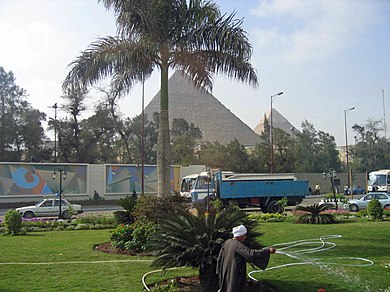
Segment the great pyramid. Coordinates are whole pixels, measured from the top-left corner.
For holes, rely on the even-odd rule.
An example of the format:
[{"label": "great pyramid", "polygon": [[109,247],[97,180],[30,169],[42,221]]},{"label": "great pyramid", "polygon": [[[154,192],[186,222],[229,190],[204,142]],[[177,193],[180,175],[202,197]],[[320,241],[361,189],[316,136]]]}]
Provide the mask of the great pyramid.
[{"label": "great pyramid", "polygon": [[[301,132],[296,128],[281,114],[275,109],[273,107],[272,111],[273,117],[273,128],[277,128],[281,129],[292,136],[295,134]],[[260,123],[252,130],[259,135],[263,134],[264,128],[264,116],[260,121]],[[270,112],[269,112],[265,114],[268,121],[269,123],[270,121]]]},{"label": "great pyramid", "polygon": [[[201,130],[203,137],[203,141],[218,142],[222,144],[226,144],[236,139],[242,145],[249,146],[259,144],[261,139],[250,127],[243,122],[228,109],[210,93],[204,89],[199,89],[194,85],[189,76],[181,71],[176,71],[170,78],[168,82],[169,98],[169,118],[171,124],[173,119],[184,118],[188,123],[192,123]],[[144,112],[150,120],[154,113],[160,111],[160,92],[158,92],[146,107]]]}]

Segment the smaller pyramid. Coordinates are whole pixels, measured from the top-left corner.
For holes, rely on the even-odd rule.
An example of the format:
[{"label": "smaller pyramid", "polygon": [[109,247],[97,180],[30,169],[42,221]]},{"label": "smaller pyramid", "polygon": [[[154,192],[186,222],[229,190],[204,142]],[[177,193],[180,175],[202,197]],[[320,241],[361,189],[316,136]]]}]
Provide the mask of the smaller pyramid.
[{"label": "smaller pyramid", "polygon": [[[272,111],[273,117],[273,128],[277,128],[281,129],[292,136],[296,133],[300,133],[300,131],[295,127],[281,114],[275,109],[273,107]],[[259,123],[253,130],[259,135],[261,135],[264,131],[264,118],[262,118]],[[270,113],[269,111],[266,115],[267,120],[270,122]]]}]

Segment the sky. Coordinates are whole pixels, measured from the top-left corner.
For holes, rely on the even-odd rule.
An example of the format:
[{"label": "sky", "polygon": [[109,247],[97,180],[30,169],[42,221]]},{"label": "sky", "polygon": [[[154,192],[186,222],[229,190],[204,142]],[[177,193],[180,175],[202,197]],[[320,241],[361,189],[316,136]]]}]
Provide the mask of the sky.
[{"label": "sky", "polygon": [[[237,19],[243,19],[243,26],[253,47],[252,64],[257,71],[260,82],[259,88],[255,88],[220,75],[215,76],[212,94],[246,124],[253,129],[270,109],[271,96],[282,91],[283,95],[275,97],[272,106],[300,130],[303,120],[311,123],[317,131],[324,131],[335,137],[337,145],[345,145],[345,122],[347,122],[348,143],[353,145],[355,134],[352,129],[353,124],[365,125],[369,119],[386,121],[386,137],[390,136],[390,0],[382,0],[217,0],[222,12],[230,14],[235,11]],[[61,86],[71,63],[93,42],[100,37],[116,35],[115,17],[113,11],[108,11],[96,0],[0,0],[0,64],[7,72],[12,71],[16,79],[15,83],[27,91],[29,104],[47,114],[47,118],[55,116],[51,105],[63,103]],[[124,116],[132,118],[142,113],[141,86],[137,85],[120,103],[120,109]],[[159,92],[159,74],[157,70],[145,83],[145,105]],[[88,103],[91,110],[99,95],[91,91]],[[57,113],[60,118],[66,116],[61,110]]]}]

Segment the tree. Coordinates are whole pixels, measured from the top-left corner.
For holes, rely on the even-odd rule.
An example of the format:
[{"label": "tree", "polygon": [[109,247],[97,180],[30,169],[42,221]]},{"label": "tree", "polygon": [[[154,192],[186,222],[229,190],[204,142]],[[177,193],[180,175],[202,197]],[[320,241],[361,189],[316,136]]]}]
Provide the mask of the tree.
[{"label": "tree", "polygon": [[60,125],[58,133],[59,147],[59,158],[66,162],[85,162],[80,150],[81,144],[80,146],[81,122],[81,115],[86,109],[85,101],[86,97],[88,91],[84,88],[75,86],[73,86],[66,89],[65,95],[61,97],[66,101],[63,107],[68,114],[69,112],[70,118],[61,121],[57,121],[57,124],[61,124]]},{"label": "tree", "polygon": [[295,164],[294,158],[293,146],[294,142],[289,134],[278,128],[274,128],[274,145],[275,149],[274,152],[275,159],[276,172],[293,172]]},{"label": "tree", "polygon": [[160,100],[160,115],[157,160],[158,174],[158,195],[170,193],[170,166],[171,162],[168,108],[168,79],[169,69],[176,69],[183,70],[190,76],[197,86],[212,90],[212,73],[225,73],[230,77],[257,86],[258,82],[255,71],[249,62],[252,52],[252,48],[247,38],[246,33],[241,27],[243,20],[234,20],[235,14],[221,15],[218,5],[208,1],[196,0],[148,0],[142,1],[100,0],[107,9],[113,9],[116,15],[119,36],[102,38],[95,42],[72,63],[71,69],[63,84],[64,89],[77,83],[83,86],[90,85],[107,76],[112,76],[111,86],[117,91],[129,91],[132,85],[137,82],[142,82],[147,79],[155,68],[159,68],[161,77]]},{"label": "tree", "polygon": [[322,131],[317,131],[312,124],[305,120],[302,124],[302,133],[298,134],[297,135],[296,147],[297,163],[295,172],[322,172],[331,169],[338,171],[341,169],[341,165],[338,154],[334,137]]},{"label": "tree", "polygon": [[17,161],[26,160],[30,161],[33,156],[36,159],[40,160],[47,156],[42,148],[42,142],[45,137],[42,122],[47,117],[44,113],[32,108],[30,104],[26,101],[26,91],[15,84],[15,78],[12,72],[7,72],[0,66],[0,96],[1,100],[0,123],[0,161]]},{"label": "tree", "polygon": [[110,118],[112,119],[113,125],[116,131],[119,135],[121,140],[121,144],[122,144],[126,152],[126,159],[123,159],[122,163],[130,163],[132,157],[128,138],[128,134],[125,128],[125,121],[121,117],[118,107],[117,103],[120,97],[120,92],[113,90],[107,90],[103,88],[97,89],[105,95],[100,102],[100,106],[108,110]]},{"label": "tree", "polygon": [[172,139],[173,159],[173,163],[184,164],[192,164],[195,160],[195,148],[197,145],[197,140],[202,139],[202,134],[199,128],[195,127],[193,123],[189,124],[185,119],[173,119],[172,126]]},{"label": "tree", "polygon": [[355,145],[350,147],[351,159],[352,168],[360,172],[371,171],[377,169],[381,169],[390,167],[390,141],[379,134],[383,131],[383,122],[377,120],[369,119],[365,125],[360,125],[356,124],[352,126],[352,128],[356,134],[355,139]]}]

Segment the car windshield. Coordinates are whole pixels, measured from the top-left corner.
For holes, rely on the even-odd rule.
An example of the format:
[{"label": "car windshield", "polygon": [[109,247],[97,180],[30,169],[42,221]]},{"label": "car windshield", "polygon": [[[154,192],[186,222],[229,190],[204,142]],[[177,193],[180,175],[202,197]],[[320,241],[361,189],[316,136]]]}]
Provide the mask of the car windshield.
[{"label": "car windshield", "polygon": [[385,186],[386,184],[386,175],[384,174],[370,174],[369,179],[369,184],[372,185]]},{"label": "car windshield", "polygon": [[34,205],[37,206],[38,206],[43,203],[44,200],[38,202]]}]

